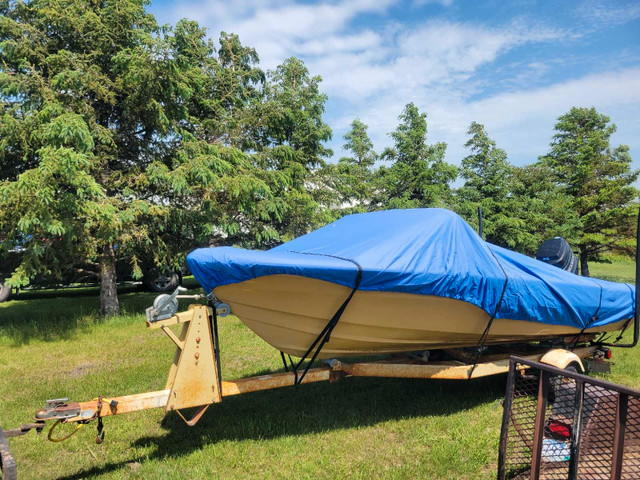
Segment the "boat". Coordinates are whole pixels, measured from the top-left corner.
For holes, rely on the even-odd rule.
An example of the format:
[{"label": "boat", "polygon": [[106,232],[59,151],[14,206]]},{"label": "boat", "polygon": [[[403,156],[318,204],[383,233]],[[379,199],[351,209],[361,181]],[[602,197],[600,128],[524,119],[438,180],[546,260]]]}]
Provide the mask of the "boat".
[{"label": "boat", "polygon": [[358,356],[532,341],[619,330],[628,325],[634,314],[635,290],[631,285],[583,277],[546,263],[486,242],[460,217],[450,210],[431,208],[382,211],[349,215],[310,233],[265,251],[248,250],[232,247],[197,248],[186,257],[189,268],[205,291],[230,306],[231,312],[256,334],[281,352],[298,357],[306,357],[314,347],[317,358]]}]

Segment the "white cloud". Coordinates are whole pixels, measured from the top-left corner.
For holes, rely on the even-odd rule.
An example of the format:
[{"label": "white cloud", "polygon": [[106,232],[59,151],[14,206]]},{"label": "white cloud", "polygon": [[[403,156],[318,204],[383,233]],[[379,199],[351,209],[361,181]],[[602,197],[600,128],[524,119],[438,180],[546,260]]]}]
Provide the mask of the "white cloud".
[{"label": "white cloud", "polygon": [[[549,144],[557,117],[565,113],[573,106],[594,107],[608,115],[620,127],[612,139],[613,143],[631,143],[633,153],[638,153],[639,142],[632,143],[640,128],[640,68],[632,68],[624,70],[591,75],[532,90],[498,94],[475,101],[469,101],[461,95],[439,99],[439,92],[419,91],[411,98],[423,111],[428,112],[430,142],[443,141],[448,143],[447,160],[457,164],[467,153],[463,147],[468,126],[473,120],[485,125],[490,135],[500,147],[505,149],[514,163],[519,164],[528,163],[545,153]],[[391,143],[387,135],[397,124],[397,117],[408,99],[384,97],[369,108],[359,110],[359,117],[370,126],[370,132],[378,150]],[[353,117],[346,115],[336,122],[340,127],[337,132],[334,149],[340,154],[341,134]]]},{"label": "white cloud", "polygon": [[356,34],[338,35],[334,35],[322,38],[315,38],[301,43],[295,47],[297,53],[307,56],[322,56],[324,57],[333,56],[343,52],[357,52],[361,54],[371,51],[381,45],[382,39],[378,33],[368,30]]},{"label": "white cloud", "polygon": [[[358,116],[367,124],[377,149],[381,150],[390,143],[388,135],[397,125],[397,117],[406,103],[412,101],[429,114],[430,141],[446,141],[449,145],[447,159],[457,164],[466,153],[463,148],[468,124],[474,120],[486,124],[489,132],[517,164],[532,161],[546,150],[557,117],[575,105],[593,105],[611,116],[621,127],[614,141],[632,144],[632,155],[640,145],[632,131],[640,129],[640,88],[638,67],[589,75],[548,85],[549,72],[559,67],[552,58],[520,59],[496,67],[497,61],[518,48],[529,45],[577,41],[591,28],[611,26],[640,16],[640,5],[587,2],[579,13],[582,19],[569,29],[554,28],[529,18],[515,18],[500,27],[448,20],[438,17],[411,20],[410,25],[385,16],[394,7],[421,7],[428,3],[451,5],[452,0],[333,0],[301,4],[293,0],[246,0],[234,2],[197,0],[175,8],[173,19],[186,16],[208,26],[214,39],[220,30],[237,33],[244,44],[252,46],[259,52],[262,69],[272,69],[291,55],[303,58],[312,74],[323,76],[322,90],[329,95],[326,119],[334,130],[333,147],[338,158],[341,153],[342,137],[354,117]],[[616,69],[615,62],[611,65],[600,64],[602,69]],[[367,23],[359,22],[361,15],[367,15]],[[533,88],[546,80],[547,86]],[[492,68],[492,75],[480,74]],[[487,96],[487,91],[498,92]]]},{"label": "white cloud", "polygon": [[[417,89],[432,88],[436,85],[460,85],[466,82],[477,69],[494,61],[503,53],[522,44],[555,40],[569,36],[565,31],[528,27],[517,21],[500,30],[484,28],[471,24],[428,20],[410,30],[391,30],[375,34],[367,30],[361,34],[370,41],[367,50],[358,49],[356,44],[350,44],[350,48],[332,52],[325,56],[306,56],[307,61],[312,71],[320,73],[326,82],[322,85],[328,94],[348,101],[369,102],[371,98],[392,92],[406,96]],[[469,94],[473,87],[466,83],[464,87]]]},{"label": "white cloud", "polygon": [[623,4],[615,2],[603,2],[600,0],[590,0],[582,2],[576,12],[576,16],[580,19],[582,24],[586,26],[594,29],[611,27],[623,24],[636,19],[640,18],[640,4],[636,2]]},{"label": "white cloud", "polygon": [[[382,13],[398,0],[346,0],[308,4],[298,4],[290,0],[248,0],[236,2],[200,0],[179,5],[173,14],[176,18],[185,17],[197,20],[202,24],[209,26],[212,32],[223,30],[238,34],[243,44],[254,46],[260,55],[262,68],[274,68],[286,58],[295,55],[323,55],[320,45],[328,38],[335,44],[342,44],[343,50],[349,40],[357,40],[354,47],[371,40],[372,32],[354,35],[345,32],[347,26],[356,16],[364,13],[375,14]],[[331,35],[340,33],[340,37]]]}]

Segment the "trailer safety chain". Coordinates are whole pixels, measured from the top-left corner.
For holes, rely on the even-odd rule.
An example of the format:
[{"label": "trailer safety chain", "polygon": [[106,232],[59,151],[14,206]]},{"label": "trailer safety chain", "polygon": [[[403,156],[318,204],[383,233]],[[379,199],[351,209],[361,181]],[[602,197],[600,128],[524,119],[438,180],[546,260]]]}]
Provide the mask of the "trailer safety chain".
[{"label": "trailer safety chain", "polygon": [[103,400],[103,396],[99,395],[97,400],[97,404],[96,417],[98,421],[97,426],[96,444],[101,444],[104,440],[105,433],[104,432],[104,428],[103,421],[101,415],[102,406]]},{"label": "trailer safety chain", "polygon": [[[98,420],[97,425],[96,443],[99,444],[103,443],[105,434],[104,429],[104,425],[101,413],[103,405],[107,400],[100,395],[95,399],[97,402],[96,411],[93,417],[75,422],[77,427],[70,433],[61,437],[54,437],[53,434],[54,430],[61,424],[68,423],[66,418],[58,419],[51,427],[48,432],[47,439],[52,442],[57,443],[64,441],[75,435],[83,426],[96,419]],[[112,405],[113,401],[109,401],[109,405]]]},{"label": "trailer safety chain", "polygon": [[105,434],[103,428],[104,428],[103,423],[102,417],[99,417],[98,420],[97,429],[96,444],[100,444],[103,443]]},{"label": "trailer safety chain", "polygon": [[[315,360],[326,343],[330,341],[331,334],[358,288],[361,282],[362,276],[362,268],[360,264],[354,260],[338,256],[328,254],[308,252],[291,251],[291,253],[296,253],[306,255],[311,255],[324,256],[346,261],[353,263],[357,268],[357,273],[354,285],[349,295],[336,312],[305,353],[295,366],[292,361],[292,367],[295,377],[294,385],[297,385],[301,383]],[[310,360],[304,369],[302,375],[298,376],[298,370],[307,357],[316,348]]]}]

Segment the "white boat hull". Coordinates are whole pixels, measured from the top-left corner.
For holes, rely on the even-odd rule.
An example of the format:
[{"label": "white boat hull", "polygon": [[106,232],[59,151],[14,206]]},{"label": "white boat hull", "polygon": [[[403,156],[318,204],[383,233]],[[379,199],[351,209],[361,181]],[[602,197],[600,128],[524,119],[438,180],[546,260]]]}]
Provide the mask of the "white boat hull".
[{"label": "white boat hull", "polygon": [[[318,358],[326,358],[447,348],[476,346],[490,318],[485,311],[467,302],[441,297],[394,292],[357,291],[342,316]],[[302,356],[350,293],[350,288],[324,281],[293,275],[272,275],[255,278],[244,282],[217,287],[213,292],[220,300],[229,304],[233,313],[254,332],[278,350],[296,356]],[[574,335],[580,332],[579,328],[516,320],[495,319],[487,337],[487,344],[498,344]],[[589,333],[619,330],[626,320],[614,324],[586,330]]]}]

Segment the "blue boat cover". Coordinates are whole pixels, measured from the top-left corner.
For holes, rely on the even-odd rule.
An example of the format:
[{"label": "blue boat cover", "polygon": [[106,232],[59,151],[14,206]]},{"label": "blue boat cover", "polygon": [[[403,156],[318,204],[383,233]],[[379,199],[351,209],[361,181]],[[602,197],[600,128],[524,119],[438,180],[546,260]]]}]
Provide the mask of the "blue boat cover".
[{"label": "blue boat cover", "polygon": [[359,290],[403,292],[420,295],[432,295],[460,300],[474,304],[497,318],[531,321],[582,328],[600,326],[633,317],[636,290],[630,285],[583,277],[486,242],[456,213],[444,209],[406,209],[349,215],[313,232],[266,251],[247,250],[231,247],[200,248],[187,256],[188,267],[207,293],[218,286],[241,282],[266,275],[285,274],[302,276],[354,287],[357,271],[356,262],[363,268]]}]

